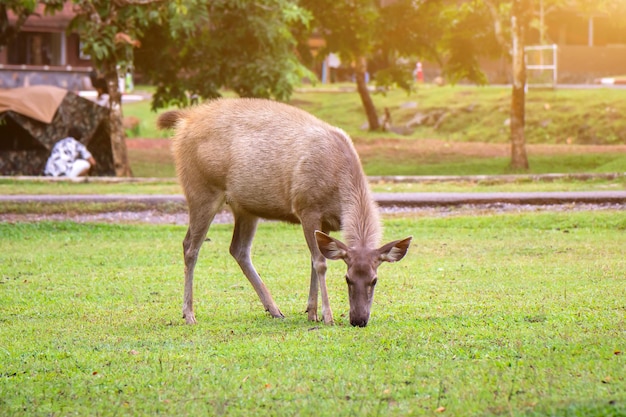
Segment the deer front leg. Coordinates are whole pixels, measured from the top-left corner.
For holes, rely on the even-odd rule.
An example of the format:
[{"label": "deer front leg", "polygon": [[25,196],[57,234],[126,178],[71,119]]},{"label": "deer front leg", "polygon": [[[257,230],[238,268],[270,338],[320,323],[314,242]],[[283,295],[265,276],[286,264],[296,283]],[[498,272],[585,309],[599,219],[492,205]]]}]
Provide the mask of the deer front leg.
[{"label": "deer front leg", "polygon": [[309,321],[318,321],[317,308],[318,310],[318,280],[313,261],[311,261],[311,267],[310,288],[309,295],[306,312],[307,312]]},{"label": "deer front leg", "polygon": [[322,304],[322,315],[324,323],[330,325],[334,323],[332,311],[330,305],[327,288],[326,281],[326,273],[327,267],[325,258],[320,254],[314,262],[314,266],[318,279],[319,286],[321,294]]},{"label": "deer front leg", "polygon": [[321,229],[321,222],[318,215],[313,213],[308,216],[304,215],[301,219],[303,229],[306,241],[311,254],[312,265],[310,289],[307,310],[309,320],[317,320],[317,308],[318,288],[321,293],[322,305],[322,317],[325,324],[332,325],[334,321],[332,311],[330,305],[326,283],[326,260],[319,250],[315,237],[315,231]]}]

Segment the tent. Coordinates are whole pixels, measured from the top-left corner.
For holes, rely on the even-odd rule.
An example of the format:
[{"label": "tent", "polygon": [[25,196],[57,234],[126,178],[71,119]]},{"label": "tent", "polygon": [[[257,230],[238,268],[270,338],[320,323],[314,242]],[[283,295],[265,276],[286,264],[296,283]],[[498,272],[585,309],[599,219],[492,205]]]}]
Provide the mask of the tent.
[{"label": "tent", "polygon": [[46,162],[55,143],[66,136],[70,127],[74,126],[81,130],[83,134],[81,141],[93,155],[97,163],[90,175],[109,176],[115,175],[109,129],[109,110],[71,92],[54,86],[40,85],[10,89],[0,89],[0,175],[42,175]]}]

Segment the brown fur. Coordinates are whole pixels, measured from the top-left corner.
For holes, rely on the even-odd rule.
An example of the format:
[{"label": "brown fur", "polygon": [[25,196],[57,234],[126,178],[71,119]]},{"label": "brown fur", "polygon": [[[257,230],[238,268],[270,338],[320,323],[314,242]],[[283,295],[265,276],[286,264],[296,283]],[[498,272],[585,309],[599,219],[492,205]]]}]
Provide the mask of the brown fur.
[{"label": "brown fur", "polygon": [[[325,280],[326,264],[320,246],[321,235],[315,234],[316,229],[327,233],[341,228],[349,251],[356,250],[371,255],[364,262],[376,269],[382,255],[375,251],[381,236],[379,216],[356,152],[347,134],[299,109],[273,101],[254,99],[219,99],[193,108],[163,113],[158,119],[159,128],[176,128],[172,146],[178,176],[187,199],[190,213],[190,226],[184,242],[186,273],[185,303],[182,312],[189,323],[195,322],[192,306],[192,291],[193,273],[198,251],[214,215],[226,202],[236,218],[231,252],[254,287],[267,310],[275,317],[283,317],[252,265],[249,252],[258,219],[262,218],[301,223],[312,257],[311,287],[307,311],[311,320],[317,320],[317,289],[322,289],[322,311],[325,323],[333,321],[328,299]],[[365,325],[370,314],[367,307],[366,316],[355,319],[357,325]],[[408,240],[401,255],[400,260],[408,247]]]}]

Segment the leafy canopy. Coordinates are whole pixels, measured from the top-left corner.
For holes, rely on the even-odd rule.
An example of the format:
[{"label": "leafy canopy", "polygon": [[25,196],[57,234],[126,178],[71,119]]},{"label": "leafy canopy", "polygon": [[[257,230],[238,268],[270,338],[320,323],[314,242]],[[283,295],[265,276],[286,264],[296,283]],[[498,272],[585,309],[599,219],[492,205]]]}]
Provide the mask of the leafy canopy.
[{"label": "leafy canopy", "polygon": [[311,15],[291,0],[260,0],[255,2],[226,0],[171,2],[161,9],[158,17],[152,20],[141,37],[142,47],[136,51],[135,60],[138,70],[157,86],[152,108],[160,108],[169,104],[186,105],[194,95],[204,98],[220,97],[220,89],[226,87],[243,97],[259,97],[285,100],[291,95],[294,86],[304,77],[314,77],[299,60],[295,52],[296,41],[290,29],[295,25],[308,25]]}]

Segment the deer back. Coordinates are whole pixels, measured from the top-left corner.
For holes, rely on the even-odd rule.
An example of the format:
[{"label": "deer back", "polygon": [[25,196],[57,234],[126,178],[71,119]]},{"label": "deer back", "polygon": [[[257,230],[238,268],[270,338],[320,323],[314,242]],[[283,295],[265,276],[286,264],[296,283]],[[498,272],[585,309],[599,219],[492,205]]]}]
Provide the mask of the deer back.
[{"label": "deer back", "polygon": [[[368,216],[372,210],[367,183],[357,154],[348,135],[344,132],[295,107],[273,101],[257,99],[219,99],[175,114],[163,113],[158,122],[165,127],[176,126],[177,130],[172,147],[179,177],[187,195],[203,191],[197,187],[211,186],[225,191],[227,203],[262,217],[297,221],[297,214],[305,209],[316,210],[328,217],[343,221],[347,210],[357,211],[350,218]],[[365,200],[355,206],[354,199]]]}]

